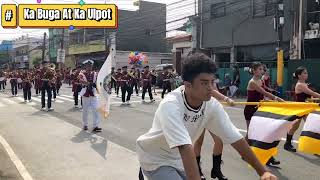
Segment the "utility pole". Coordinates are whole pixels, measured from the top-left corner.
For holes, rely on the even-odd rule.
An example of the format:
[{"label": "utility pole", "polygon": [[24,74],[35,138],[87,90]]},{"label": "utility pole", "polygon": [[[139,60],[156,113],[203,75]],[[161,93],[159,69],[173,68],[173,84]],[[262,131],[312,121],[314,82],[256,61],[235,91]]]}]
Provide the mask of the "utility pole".
[{"label": "utility pole", "polygon": [[297,41],[298,49],[298,59],[300,59],[301,61],[302,57],[302,30],[303,14],[303,0],[300,0],[299,7],[299,27],[298,42]]},{"label": "utility pole", "polygon": [[[200,26],[201,21],[201,17],[199,16],[202,16],[202,10],[199,10],[201,11],[197,14],[195,14],[196,20],[195,18],[196,26],[196,50],[200,50],[201,32],[200,33],[201,24]],[[202,1],[203,0],[199,0],[199,5],[201,8]]]},{"label": "utility pole", "polygon": [[[45,31],[44,36],[42,50],[42,64],[45,60],[45,56],[46,44],[46,33]],[[49,61],[50,63],[50,60]]]},{"label": "utility pole", "polygon": [[105,45],[106,57],[106,59],[109,53],[109,44],[110,46],[109,39],[107,30],[105,27],[104,31]]},{"label": "utility pole", "polygon": [[283,40],[283,28],[285,20],[284,19],[284,5],[283,0],[278,0],[278,2],[276,6],[276,14],[274,22],[275,22],[275,27],[278,36],[277,41],[277,83],[279,88],[278,91],[280,92],[280,96],[284,95],[283,94],[283,80],[284,62],[284,54],[282,46]]},{"label": "utility pole", "polygon": [[[61,51],[64,51],[64,43],[65,29],[62,29],[62,35],[60,43],[60,47]],[[61,70],[64,62],[58,62],[58,66],[59,70]]]},{"label": "utility pole", "polygon": [[194,6],[195,10],[194,8],[195,12],[195,15],[197,15],[197,0],[194,0]]}]

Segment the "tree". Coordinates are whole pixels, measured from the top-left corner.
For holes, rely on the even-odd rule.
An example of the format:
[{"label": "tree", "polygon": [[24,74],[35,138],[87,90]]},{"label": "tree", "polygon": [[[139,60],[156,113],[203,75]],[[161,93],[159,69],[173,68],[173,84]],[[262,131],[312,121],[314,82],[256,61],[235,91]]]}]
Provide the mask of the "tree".
[{"label": "tree", "polygon": [[37,58],[34,58],[32,62],[33,66],[37,66],[40,65],[40,64],[42,60],[43,59],[39,57],[35,57]]}]

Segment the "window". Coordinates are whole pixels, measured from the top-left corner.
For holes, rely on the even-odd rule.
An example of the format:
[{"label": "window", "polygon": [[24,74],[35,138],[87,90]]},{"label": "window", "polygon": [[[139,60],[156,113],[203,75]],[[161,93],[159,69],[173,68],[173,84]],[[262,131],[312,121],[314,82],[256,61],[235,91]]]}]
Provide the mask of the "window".
[{"label": "window", "polygon": [[253,3],[253,16],[256,17],[274,16],[276,14],[277,8],[277,4],[278,0],[254,0]]},{"label": "window", "polygon": [[277,6],[277,0],[265,0],[267,1],[266,4],[266,16],[274,16],[276,14]]},{"label": "window", "polygon": [[226,16],[226,4],[225,2],[221,2],[221,3],[212,4],[211,7],[211,19],[217,18],[221,17]]},{"label": "window", "polygon": [[266,0],[254,0],[253,3],[253,16],[256,17],[262,17],[266,16]]}]

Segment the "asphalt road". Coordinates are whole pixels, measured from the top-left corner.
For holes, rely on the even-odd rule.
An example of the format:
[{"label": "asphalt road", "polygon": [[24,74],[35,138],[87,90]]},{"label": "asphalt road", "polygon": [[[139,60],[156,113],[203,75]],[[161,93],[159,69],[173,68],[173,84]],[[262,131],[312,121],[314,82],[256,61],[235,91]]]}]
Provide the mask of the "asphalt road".
[{"label": "asphalt road", "polygon": [[[20,97],[11,97],[8,91],[0,93],[0,135],[7,141],[30,175],[34,180],[69,179],[92,179],[133,180],[138,179],[137,174],[138,165],[135,154],[135,140],[142,134],[148,131],[151,126],[154,113],[160,100],[160,95],[156,96],[157,103],[141,103],[141,97],[133,96],[131,106],[122,106],[120,98],[113,96],[110,119],[102,121],[101,125],[103,132],[97,135],[81,132],[81,110],[73,108],[71,88],[64,85],[62,89],[61,94],[53,104],[54,112],[45,112],[39,111],[40,107],[39,97],[33,97],[33,102],[24,105],[20,90]],[[283,142],[280,146],[278,158],[281,162],[280,168],[270,168],[282,180],[320,180],[320,158],[316,156],[287,152],[283,150]],[[224,163],[222,168],[225,175],[232,180],[244,180],[259,179],[255,171],[242,161],[237,153],[230,145],[224,147],[223,158]],[[208,178],[212,167],[211,158],[213,142],[207,133],[202,152],[202,167]],[[4,163],[0,163],[0,179],[7,174],[13,174],[14,179],[19,179],[19,174],[13,165],[5,151],[0,146],[0,160],[5,159]],[[244,133],[245,125],[242,107],[225,108],[235,125]]]}]

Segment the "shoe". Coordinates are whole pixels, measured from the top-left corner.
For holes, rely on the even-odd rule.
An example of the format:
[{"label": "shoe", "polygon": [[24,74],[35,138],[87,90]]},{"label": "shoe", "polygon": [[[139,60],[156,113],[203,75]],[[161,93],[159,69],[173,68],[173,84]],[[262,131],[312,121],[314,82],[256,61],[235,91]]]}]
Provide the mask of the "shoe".
[{"label": "shoe", "polygon": [[24,100],[24,103],[27,103],[27,100]]},{"label": "shoe", "polygon": [[57,99],[53,99],[53,102],[57,101],[55,100]]},{"label": "shoe", "polygon": [[49,112],[50,111],[54,111],[54,109],[52,108],[48,108],[47,112],[48,111]]},{"label": "shoe", "polygon": [[75,105],[74,108],[77,109],[80,107],[77,105]]},{"label": "shoe", "polygon": [[29,102],[32,102],[32,100],[29,100]]},{"label": "shoe", "polygon": [[151,103],[155,102],[154,98],[153,100],[152,98]]},{"label": "shoe", "polygon": [[46,109],[47,108],[43,107],[42,106],[41,111],[46,111]]},{"label": "shoe", "polygon": [[126,104],[129,105],[130,105],[130,101],[127,101]]},{"label": "shoe", "polygon": [[142,100],[142,103],[146,103],[146,101],[144,100]]},{"label": "shoe", "polygon": [[296,150],[291,143],[285,143],[284,145],[284,149],[290,152],[296,152]]},{"label": "shoe", "polygon": [[279,165],[280,165],[280,161],[278,161],[273,157],[271,157],[266,164],[267,166],[274,165],[272,166]]},{"label": "shoe", "polygon": [[85,131],[89,130],[88,129],[88,126],[84,126],[83,129]]},{"label": "shoe", "polygon": [[211,171],[211,178],[214,178],[212,179],[218,178],[218,180],[228,180],[228,178],[227,178],[222,174],[221,169],[222,159],[221,161],[222,155],[216,155],[218,156],[213,155],[213,167]]},{"label": "shoe", "polygon": [[139,94],[136,95],[139,96]]},{"label": "shoe", "polygon": [[102,128],[96,127],[91,131],[94,132],[101,132],[102,130]]}]

